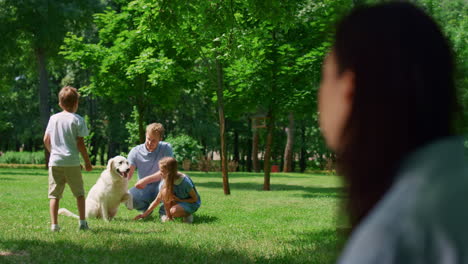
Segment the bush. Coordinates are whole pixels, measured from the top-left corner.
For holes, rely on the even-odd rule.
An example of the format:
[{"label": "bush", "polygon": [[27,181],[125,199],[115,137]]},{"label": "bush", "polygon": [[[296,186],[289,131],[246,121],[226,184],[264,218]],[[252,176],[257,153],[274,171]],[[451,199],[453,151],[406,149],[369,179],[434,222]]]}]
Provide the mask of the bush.
[{"label": "bush", "polygon": [[45,164],[45,160],[44,153],[43,151],[38,151],[36,152],[7,152],[0,156],[0,163],[7,164]]},{"label": "bush", "polygon": [[193,163],[197,161],[199,156],[201,156],[202,152],[202,148],[195,139],[187,135],[183,134],[179,134],[179,135],[174,137],[170,136],[165,139],[165,141],[171,143],[175,158],[180,165],[182,165],[183,160],[189,160]]}]

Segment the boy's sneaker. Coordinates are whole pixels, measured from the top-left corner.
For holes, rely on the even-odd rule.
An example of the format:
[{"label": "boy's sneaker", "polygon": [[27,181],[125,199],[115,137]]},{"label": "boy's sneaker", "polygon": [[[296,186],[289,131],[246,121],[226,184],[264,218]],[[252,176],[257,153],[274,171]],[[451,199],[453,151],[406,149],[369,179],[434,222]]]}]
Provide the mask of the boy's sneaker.
[{"label": "boy's sneaker", "polygon": [[161,218],[161,222],[164,223],[170,221],[170,218],[165,215],[162,215]]},{"label": "boy's sneaker", "polygon": [[193,223],[193,215],[191,214],[189,215],[184,217],[183,220],[184,223],[189,223],[189,224]]},{"label": "boy's sneaker", "polygon": [[85,224],[80,224],[79,227],[80,232],[82,230],[89,230],[89,228],[87,223],[83,223]]},{"label": "boy's sneaker", "polygon": [[57,225],[52,225],[51,227],[51,231],[54,232],[59,232],[60,231],[60,227]]}]

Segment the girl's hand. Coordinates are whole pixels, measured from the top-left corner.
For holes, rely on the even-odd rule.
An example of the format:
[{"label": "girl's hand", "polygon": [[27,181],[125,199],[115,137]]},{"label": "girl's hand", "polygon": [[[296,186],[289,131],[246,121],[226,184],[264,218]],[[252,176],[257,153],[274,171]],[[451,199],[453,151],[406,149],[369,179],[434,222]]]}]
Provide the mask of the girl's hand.
[{"label": "girl's hand", "polygon": [[140,214],[136,216],[133,220],[135,220],[135,221],[146,217],[144,214]]},{"label": "girl's hand", "polygon": [[146,186],[146,184],[144,184],[139,181],[135,184],[135,187],[138,189],[144,189]]},{"label": "girl's hand", "polygon": [[173,195],[172,196],[172,200],[174,201],[179,202],[182,200],[177,197],[178,196]]}]

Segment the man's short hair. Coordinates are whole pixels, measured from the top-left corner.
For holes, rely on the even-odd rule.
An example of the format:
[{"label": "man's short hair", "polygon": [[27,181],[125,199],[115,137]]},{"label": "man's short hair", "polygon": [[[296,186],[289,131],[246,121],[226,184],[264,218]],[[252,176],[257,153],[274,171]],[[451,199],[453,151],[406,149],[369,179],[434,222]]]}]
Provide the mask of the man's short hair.
[{"label": "man's short hair", "polygon": [[59,102],[62,108],[67,111],[72,111],[78,101],[80,96],[76,88],[69,86],[64,86],[60,91],[58,96]]},{"label": "man's short hair", "polygon": [[165,132],[163,125],[159,123],[150,123],[146,128],[146,133],[149,134],[154,135],[154,136],[158,135],[162,138],[164,134],[164,130]]}]

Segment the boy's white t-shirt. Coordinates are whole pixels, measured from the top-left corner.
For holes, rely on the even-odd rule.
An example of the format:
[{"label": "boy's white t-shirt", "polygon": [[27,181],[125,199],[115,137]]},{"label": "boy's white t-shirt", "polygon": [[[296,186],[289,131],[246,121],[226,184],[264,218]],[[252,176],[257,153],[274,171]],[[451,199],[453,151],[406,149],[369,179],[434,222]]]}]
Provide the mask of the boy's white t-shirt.
[{"label": "boy's white t-shirt", "polygon": [[77,114],[64,111],[59,113],[52,115],[49,120],[46,130],[46,134],[49,134],[51,143],[51,153],[48,166],[80,166],[79,152],[77,146],[77,137],[86,137],[89,133],[87,127],[83,118]]}]

